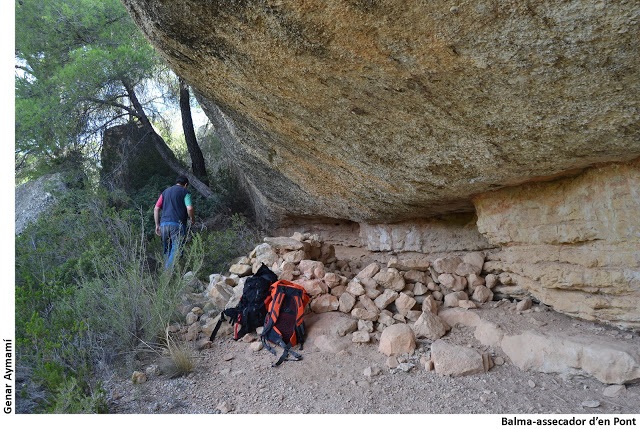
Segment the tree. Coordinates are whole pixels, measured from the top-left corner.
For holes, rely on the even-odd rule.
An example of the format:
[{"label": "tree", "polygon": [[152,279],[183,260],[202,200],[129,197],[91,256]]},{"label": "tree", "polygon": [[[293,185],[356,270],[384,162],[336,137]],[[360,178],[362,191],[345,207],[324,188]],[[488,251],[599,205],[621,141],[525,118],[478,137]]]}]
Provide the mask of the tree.
[{"label": "tree", "polygon": [[192,163],[192,170],[195,175],[207,185],[208,183],[205,160],[197,140],[193,124],[191,111],[189,87],[183,79],[179,77],[179,101],[181,113],[182,123],[185,140],[190,156]]},{"label": "tree", "polygon": [[210,188],[182,165],[153,126],[153,122],[161,118],[153,76],[166,67],[135,25],[119,0],[59,0],[43,2],[35,0],[17,0],[16,6],[16,166],[20,168],[34,164],[39,158],[45,161],[62,156],[69,151],[81,149],[97,155],[102,133],[108,127],[130,121],[136,121],[143,125],[153,139],[156,148],[165,161],[176,173],[187,176],[195,189],[207,198],[214,196]]}]

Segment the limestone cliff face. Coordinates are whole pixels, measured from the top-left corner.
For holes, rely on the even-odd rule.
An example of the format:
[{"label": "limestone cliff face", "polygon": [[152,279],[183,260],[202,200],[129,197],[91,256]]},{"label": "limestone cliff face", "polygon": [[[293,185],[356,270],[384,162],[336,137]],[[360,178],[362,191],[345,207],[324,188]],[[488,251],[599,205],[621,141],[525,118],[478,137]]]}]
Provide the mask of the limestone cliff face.
[{"label": "limestone cliff face", "polygon": [[510,283],[526,290],[542,302],[550,303],[556,310],[585,319],[605,321],[619,326],[640,329],[640,191],[640,159],[630,163],[614,164],[587,171],[575,177],[548,183],[539,183],[487,193],[476,198],[479,230],[492,244],[502,249],[490,255],[491,260],[485,263],[485,271],[509,274]]},{"label": "limestone cliff face", "polygon": [[259,218],[275,227],[306,220],[344,220],[358,226],[361,245],[380,252],[440,252],[486,249],[491,256],[484,269],[501,275],[504,287],[524,291],[564,313],[640,330],[638,179],[640,81],[639,2],[578,0],[508,1],[451,1],[315,0],[294,1],[268,0],[123,0],[131,15],[175,71],[193,86],[223,145],[226,156],[242,174]]},{"label": "limestone cliff face", "polygon": [[535,2],[481,0],[472,2],[352,0],[338,1],[312,0],[289,2],[274,0],[203,1],[195,0],[123,0],[132,16],[177,73],[196,88],[225,141],[228,154],[243,173],[263,218],[279,224],[291,217],[320,216],[372,223],[399,221],[450,212],[474,210],[470,199],[474,194],[607,161],[631,159],[640,155],[637,102],[640,98],[638,23],[640,2],[572,1],[551,0]]}]

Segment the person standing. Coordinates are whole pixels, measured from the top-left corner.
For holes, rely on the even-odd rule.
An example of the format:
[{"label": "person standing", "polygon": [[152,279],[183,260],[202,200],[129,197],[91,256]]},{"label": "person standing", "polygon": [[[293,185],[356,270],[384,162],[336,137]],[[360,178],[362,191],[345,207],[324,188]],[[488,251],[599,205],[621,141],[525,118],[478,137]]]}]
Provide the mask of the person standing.
[{"label": "person standing", "polygon": [[154,208],[155,233],[162,238],[163,252],[165,259],[165,269],[171,266],[179,249],[183,246],[186,238],[187,227],[187,223],[190,219],[192,226],[195,222],[195,211],[191,199],[191,194],[187,189],[189,182],[185,176],[178,176],[176,180],[176,184],[168,188],[162,192],[157,201]]}]

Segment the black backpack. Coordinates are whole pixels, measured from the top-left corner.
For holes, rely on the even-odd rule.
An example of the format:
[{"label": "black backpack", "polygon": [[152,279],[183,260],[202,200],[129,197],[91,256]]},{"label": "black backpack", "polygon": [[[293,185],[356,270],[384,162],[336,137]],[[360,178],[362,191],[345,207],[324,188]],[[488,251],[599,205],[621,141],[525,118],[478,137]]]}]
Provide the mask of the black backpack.
[{"label": "black backpack", "polygon": [[229,323],[234,326],[234,340],[238,340],[248,333],[256,330],[256,328],[263,326],[267,312],[266,304],[270,297],[270,288],[271,284],[277,281],[277,275],[263,263],[254,275],[247,278],[244,285],[242,295],[240,301],[236,307],[226,309],[221,313],[220,318],[210,337],[210,341],[214,340],[222,322],[226,320],[224,316],[229,317]]}]

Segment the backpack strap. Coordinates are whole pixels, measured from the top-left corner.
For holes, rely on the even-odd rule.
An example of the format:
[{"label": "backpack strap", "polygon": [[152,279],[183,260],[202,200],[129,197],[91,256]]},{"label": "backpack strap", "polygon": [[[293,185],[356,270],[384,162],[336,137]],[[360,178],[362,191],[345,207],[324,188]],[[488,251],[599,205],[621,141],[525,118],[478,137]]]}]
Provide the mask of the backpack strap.
[{"label": "backpack strap", "polygon": [[238,323],[240,323],[242,313],[238,312],[237,308],[230,308],[226,309],[220,313],[220,318],[217,323],[211,335],[209,340],[213,341],[215,338],[223,321],[226,321],[225,314],[229,317],[229,323],[233,326],[234,324],[234,339],[237,339],[238,327]]},{"label": "backpack strap", "polygon": [[[272,367],[278,366],[286,360],[290,360],[297,361],[302,360],[302,356],[294,351],[290,346],[286,344],[281,340],[279,340],[278,343],[283,349],[283,351],[279,358],[276,362],[272,364]],[[271,349],[274,355],[275,355],[275,350]],[[292,356],[292,358],[289,357]]]},{"label": "backpack strap", "polygon": [[261,335],[261,341],[264,347],[275,356],[277,356],[275,349],[269,345],[269,341],[273,341],[275,343],[279,346],[283,348],[283,352],[276,363],[272,364],[272,367],[279,366],[283,361],[288,360],[297,361],[302,360],[302,356],[298,353],[292,350],[291,346],[285,344],[283,340],[278,337],[274,336],[270,337],[269,340],[267,339],[268,335]]},{"label": "backpack strap", "polygon": [[261,341],[263,345],[263,347],[273,354],[276,355],[276,352],[274,348],[270,346],[267,340],[266,341],[266,336],[262,335],[261,336]]},{"label": "backpack strap", "polygon": [[[276,363],[272,364],[272,367],[279,366],[283,361],[288,360],[292,360],[297,361],[302,360],[302,356],[294,351],[289,347],[285,347],[282,354]],[[289,359],[289,355],[293,356],[293,359]]]},{"label": "backpack strap", "polygon": [[295,331],[296,338],[298,342],[300,350],[303,350],[303,347],[306,335],[304,323],[300,324],[301,325],[296,326]]},{"label": "backpack strap", "polygon": [[213,342],[221,325],[223,321],[227,321],[226,320],[224,317],[224,312],[221,312],[220,314],[220,318],[217,323],[210,337],[209,341]]}]

